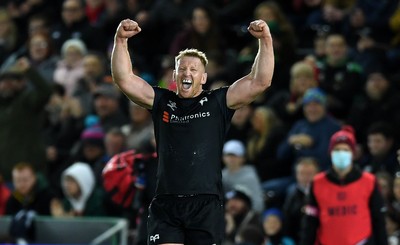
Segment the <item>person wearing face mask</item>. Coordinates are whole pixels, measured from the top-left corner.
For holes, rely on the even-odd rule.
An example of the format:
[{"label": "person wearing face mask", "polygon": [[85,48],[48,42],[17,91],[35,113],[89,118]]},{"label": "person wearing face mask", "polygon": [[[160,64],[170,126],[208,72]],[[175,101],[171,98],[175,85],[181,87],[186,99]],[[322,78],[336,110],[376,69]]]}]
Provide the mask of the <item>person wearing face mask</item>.
[{"label": "person wearing face mask", "polygon": [[388,244],[384,221],[385,209],[383,199],[378,187],[377,181],[374,175],[366,172],[362,172],[353,162],[353,157],[356,145],[356,141],[353,128],[349,126],[343,126],[343,128],[332,136],[330,140],[329,151],[331,157],[332,167],[328,170],[318,174],[314,178],[311,185],[311,189],[305,210],[305,215],[302,221],[302,229],[300,245],[312,245],[316,244],[333,245],[339,244],[344,245],[384,245]]}]

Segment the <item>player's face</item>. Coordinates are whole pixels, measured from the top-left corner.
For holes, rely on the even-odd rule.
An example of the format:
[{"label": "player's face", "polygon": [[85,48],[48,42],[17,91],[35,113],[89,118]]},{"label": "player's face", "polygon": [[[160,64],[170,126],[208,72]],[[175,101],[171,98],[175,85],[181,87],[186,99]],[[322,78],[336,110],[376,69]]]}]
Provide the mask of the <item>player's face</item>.
[{"label": "player's face", "polygon": [[192,98],[198,96],[202,91],[202,85],[206,83],[207,74],[205,72],[205,68],[200,59],[196,57],[186,56],[177,61],[177,62],[174,74],[174,78],[177,84],[177,93],[179,97],[184,98]]}]

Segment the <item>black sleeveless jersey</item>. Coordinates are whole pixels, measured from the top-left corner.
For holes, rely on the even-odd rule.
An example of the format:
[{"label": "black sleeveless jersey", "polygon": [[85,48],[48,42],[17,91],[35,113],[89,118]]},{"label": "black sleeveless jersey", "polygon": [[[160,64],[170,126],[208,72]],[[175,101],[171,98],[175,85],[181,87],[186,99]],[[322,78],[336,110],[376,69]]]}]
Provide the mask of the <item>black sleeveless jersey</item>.
[{"label": "black sleeveless jersey", "polygon": [[213,194],[222,195],[221,166],[222,149],[234,110],[227,108],[226,95],[228,87],[225,87],[210,91],[204,91],[198,96],[194,98],[186,99],[179,98],[175,92],[154,86],[155,96],[153,107],[151,111],[154,124],[159,162],[157,177],[157,184],[156,195],[167,194],[187,195],[196,194]]}]

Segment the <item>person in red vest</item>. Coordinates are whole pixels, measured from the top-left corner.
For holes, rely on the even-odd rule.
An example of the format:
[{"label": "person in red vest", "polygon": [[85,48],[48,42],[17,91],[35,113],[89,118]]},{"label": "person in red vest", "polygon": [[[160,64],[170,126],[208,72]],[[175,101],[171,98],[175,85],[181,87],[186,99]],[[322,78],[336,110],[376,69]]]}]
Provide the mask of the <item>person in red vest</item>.
[{"label": "person in red vest", "polygon": [[332,167],[328,170],[320,173],[315,176],[312,182],[310,194],[305,209],[305,215],[302,224],[302,229],[300,245],[314,245],[318,244],[329,245],[388,245],[384,216],[385,208],[382,196],[379,190],[375,176],[369,173],[361,171],[353,162],[353,158],[356,146],[356,142],[353,128],[349,126],[344,126],[341,130],[332,135],[330,140],[329,151],[331,157]]}]

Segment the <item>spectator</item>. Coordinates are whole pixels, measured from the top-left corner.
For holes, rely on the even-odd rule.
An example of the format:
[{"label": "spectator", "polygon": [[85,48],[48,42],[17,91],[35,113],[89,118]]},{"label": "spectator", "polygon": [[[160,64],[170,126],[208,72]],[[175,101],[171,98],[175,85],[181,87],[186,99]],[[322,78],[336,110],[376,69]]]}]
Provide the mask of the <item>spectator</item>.
[{"label": "spectator", "polygon": [[51,35],[54,41],[55,46],[56,50],[60,51],[65,42],[70,39],[80,39],[84,43],[86,47],[90,50],[101,52],[105,52],[107,43],[102,29],[95,27],[90,25],[89,21],[85,14],[85,8],[84,1],[78,0],[63,0],[62,3],[61,16],[61,20],[57,22],[52,26]]},{"label": "spectator", "polygon": [[284,219],[283,214],[280,209],[276,208],[270,208],[266,210],[265,210],[263,214],[263,228],[265,233],[267,237],[267,241],[264,245],[295,245],[295,243],[291,238],[284,235]]},{"label": "spectator", "polygon": [[45,78],[48,83],[53,83],[53,77],[57,62],[58,62],[59,58],[54,52],[52,40],[48,33],[44,31],[40,32],[36,31],[29,35],[28,39],[26,44],[13,53],[6,59],[1,67],[2,70],[7,69],[15,63],[17,59],[22,56],[26,56],[30,61],[31,65]]},{"label": "spectator", "polygon": [[65,198],[63,200],[55,199],[51,201],[51,214],[53,217],[84,216],[100,216],[105,215],[103,205],[102,207],[103,193],[101,189],[96,189],[96,186],[94,174],[91,168],[88,164],[80,162],[76,162],[66,169],[65,170],[62,175],[61,184]]},{"label": "spectator", "polygon": [[17,1],[4,1],[8,2],[7,7],[8,11],[13,18],[18,24],[18,28],[22,33],[26,33],[26,20],[33,16],[37,14],[42,13],[48,16],[52,19],[57,19],[57,14],[59,10],[59,1],[43,0],[34,0],[36,1],[28,0],[21,0]]},{"label": "spectator", "polygon": [[400,222],[398,214],[392,212],[388,212],[385,216],[386,225],[386,229],[388,236],[388,244],[391,245],[398,245],[400,242]]},{"label": "spectator", "polygon": [[285,234],[286,234],[295,241],[296,245],[299,242],[301,229],[301,221],[304,215],[304,208],[306,205],[306,199],[309,193],[310,189],[311,182],[313,178],[319,171],[319,166],[318,162],[314,159],[309,157],[305,157],[299,159],[295,167],[295,173],[296,181],[295,185],[290,187],[284,201],[284,204],[282,209],[284,216],[285,221],[284,226]]},{"label": "spectator", "polygon": [[355,5],[357,0],[326,0],[328,1],[323,1],[320,10],[312,13],[312,16],[309,17],[309,23],[313,26],[318,25],[323,26],[321,25],[326,25],[331,31],[337,33],[342,31],[345,22],[349,14]]},{"label": "spectator", "polygon": [[31,163],[37,170],[46,173],[45,146],[41,133],[42,127],[42,121],[44,114],[44,108],[51,94],[51,87],[37,71],[31,67],[27,58],[20,58],[13,68],[5,72],[0,75],[0,170],[6,182],[11,182],[11,170],[15,164],[22,161]]},{"label": "spectator", "polygon": [[303,98],[303,111],[305,118],[296,122],[289,131],[286,139],[279,145],[277,155],[279,159],[293,163],[297,161],[301,157],[314,157],[320,165],[320,169],[323,170],[327,169],[329,165],[329,158],[326,154],[326,150],[329,145],[329,139],[340,127],[339,122],[326,113],[326,97],[320,88],[312,88],[307,90],[307,91]]},{"label": "spectator", "polygon": [[124,113],[120,107],[120,98],[121,94],[119,90],[116,89],[114,85],[109,84],[105,84],[101,86],[98,86],[94,92],[93,96],[94,100],[94,110],[96,114],[99,118],[99,125],[103,128],[104,132],[108,132],[111,128],[116,127],[120,127],[128,123],[128,117]]},{"label": "spectator", "polygon": [[49,16],[43,13],[37,13],[39,14],[32,15],[28,20],[28,36],[31,36],[37,33],[45,33],[50,34],[50,22],[54,20],[50,18],[49,17]]},{"label": "spectator", "polygon": [[126,137],[123,133],[119,128],[113,128],[106,133],[105,138],[105,147],[108,158],[110,158],[115,155],[122,152],[127,150],[126,143]]},{"label": "spectator", "polygon": [[396,129],[396,134],[400,135],[400,131],[397,129],[400,122],[400,92],[393,86],[384,73],[377,71],[379,72],[373,72],[368,75],[362,93],[355,97],[354,102],[350,107],[350,113],[346,121],[356,129],[356,135],[361,142],[367,142],[368,127],[370,127],[374,122],[383,121],[393,125],[394,129]]},{"label": "spectator", "polygon": [[250,120],[252,116],[252,114],[254,110],[253,106],[249,104],[249,105],[244,106],[236,110],[233,116],[231,121],[231,125],[228,130],[226,137],[226,140],[235,139],[245,142],[247,141],[250,135],[251,128],[251,124]]},{"label": "spectator", "polygon": [[391,201],[393,200],[393,175],[385,171],[379,171],[375,173],[375,175],[378,184],[384,201],[387,206],[389,206]]},{"label": "spectator", "polygon": [[313,40],[313,48],[311,52],[307,54],[304,58],[304,60],[312,65],[316,71],[316,75],[318,75],[318,71],[316,67],[317,62],[322,62],[325,60],[326,56],[326,37],[329,35],[328,30],[326,30],[322,28],[322,30],[319,30]]},{"label": "spectator", "polygon": [[236,186],[243,186],[248,189],[252,191],[250,195],[252,202],[252,209],[260,213],[264,210],[264,202],[263,193],[258,175],[254,167],[246,164],[246,152],[244,144],[238,140],[229,140],[224,144],[223,151],[223,162],[225,167],[222,171],[222,181],[225,192],[228,192],[234,190]]},{"label": "spectator", "polygon": [[[104,141],[105,149],[105,155],[98,161],[95,164],[92,168],[95,175],[96,183],[96,188],[100,189],[104,188],[104,184],[102,174],[103,176],[103,171],[108,161],[114,156],[123,152],[127,150],[126,147],[126,139],[125,135],[121,132],[119,128],[111,128],[105,135]],[[124,213],[128,210],[124,210],[119,206],[114,203],[109,196],[110,195],[105,195],[103,203],[104,208],[107,215],[114,216],[124,216]],[[134,214],[129,215],[130,218],[134,217]]]},{"label": "spectator", "polygon": [[295,121],[299,120],[304,118],[303,111],[303,97],[306,91],[310,88],[317,87],[317,83],[315,71],[311,65],[304,61],[299,61],[292,65],[290,72],[290,83],[289,90],[282,90],[274,94],[270,99],[267,104],[269,106],[273,108],[277,115],[287,126],[291,127]]},{"label": "spectator", "polygon": [[[348,25],[348,33],[345,34],[350,34],[354,35],[362,31],[367,31],[370,37],[383,44],[389,44],[392,35],[389,26],[389,19],[394,13],[396,9],[398,2],[394,0],[392,0],[381,2],[372,2],[364,0],[358,0],[355,5],[349,17],[347,25]],[[348,40],[352,37],[349,35]]]},{"label": "spectator", "polygon": [[51,37],[50,37],[47,32],[40,33],[38,32],[31,35],[28,40],[28,56],[32,64],[41,74],[49,83],[53,83],[53,76],[56,68],[56,64],[59,59],[59,57],[55,55],[54,49]]},{"label": "spectator", "polygon": [[243,228],[239,234],[235,237],[235,245],[264,245],[264,241],[265,241],[264,235],[262,231],[260,231],[259,227],[252,225],[247,225],[247,226]]},{"label": "spectator", "polygon": [[381,171],[386,171],[392,175],[400,170],[399,165],[397,162],[397,156],[396,151],[397,147],[396,140],[396,136],[390,124],[382,122],[378,122],[371,125],[368,130],[367,139],[368,152],[362,160],[361,164],[367,172],[375,173]]},{"label": "spectator", "polygon": [[319,87],[327,93],[327,109],[333,116],[340,120],[346,119],[349,115],[349,109],[355,97],[360,93],[363,86],[363,74],[362,67],[357,63],[351,61],[348,50],[348,46],[345,37],[339,34],[331,34],[326,37],[325,45],[326,55],[325,61],[317,62]]},{"label": "spectator", "polygon": [[354,134],[354,130],[350,127],[346,126],[332,136],[330,140],[329,148],[329,152],[331,156],[332,166],[329,170],[317,174],[313,180],[310,193],[309,200],[305,209],[305,214],[300,245],[319,243],[324,244],[348,244],[367,243],[384,245],[388,244],[384,221],[384,203],[376,179],[372,174],[360,171],[353,163],[353,157],[355,152],[356,142]]},{"label": "spectator", "polygon": [[55,197],[53,193],[47,185],[47,181],[41,173],[37,173],[34,169],[32,165],[28,163],[21,162],[17,164],[13,167],[12,174],[14,190],[13,190],[11,195],[7,202],[6,206],[5,215],[13,215],[17,214],[20,210],[33,211],[40,215],[50,215],[50,204],[51,200]]},{"label": "spectator", "polygon": [[285,177],[291,175],[291,168],[290,164],[284,166],[284,162],[279,162],[276,157],[276,152],[278,144],[284,139],[286,132],[286,128],[282,126],[282,123],[271,108],[264,106],[260,106],[255,109],[250,121],[252,126],[250,133],[250,136],[246,142],[247,146],[247,154],[249,163],[254,165],[262,182],[281,177]]},{"label": "spectator", "polygon": [[56,83],[63,85],[66,90],[66,95],[71,97],[76,89],[78,81],[84,76],[83,59],[87,52],[86,46],[81,40],[77,39],[68,39],[62,46],[61,51],[62,59],[58,61],[57,66],[54,72],[54,76],[53,78]]},{"label": "spectator", "polygon": [[223,54],[226,47],[224,39],[224,36],[220,35],[219,26],[216,20],[215,11],[212,7],[205,5],[200,5],[195,7],[192,11],[191,16],[189,27],[182,31],[177,33],[172,42],[170,48],[169,54],[174,57],[182,50],[189,48],[195,48],[209,54],[216,52]]},{"label": "spectator", "polygon": [[122,133],[126,136],[127,147],[130,149],[136,149],[140,148],[144,143],[149,141],[152,137],[153,131],[153,124],[152,120],[151,115],[148,110],[138,105],[133,102],[129,102],[130,123],[123,125],[121,128]]},{"label": "spectator", "polygon": [[84,56],[82,63],[83,67],[83,76],[79,79],[73,92],[72,96],[78,99],[83,109],[84,114],[87,115],[93,113],[93,95],[97,87],[110,82],[111,77],[107,76],[108,71],[106,68],[106,63],[105,58],[99,53],[89,53]]},{"label": "spectator", "polygon": [[96,180],[95,183],[100,187],[102,182],[101,177],[102,171],[105,164],[109,159],[106,153],[105,146],[104,137],[105,139],[105,133],[101,126],[95,125],[84,129],[80,137],[80,141],[76,144],[75,149],[76,152],[73,152],[70,159],[68,160],[68,164],[72,164],[76,162],[84,162],[90,165],[94,174]]},{"label": "spectator", "polygon": [[260,215],[252,209],[252,203],[249,194],[251,190],[246,189],[240,186],[238,186],[233,190],[225,194],[226,201],[225,208],[225,218],[226,222],[225,231],[225,241],[222,243],[225,245],[232,244],[237,234],[240,234],[244,228],[250,225],[257,227],[262,231],[262,226],[260,220]]},{"label": "spectator", "polygon": [[318,32],[321,26],[315,25],[311,22],[316,14],[322,9],[322,5],[324,1],[320,0],[293,0],[289,1],[279,2],[282,7],[284,11],[287,15],[293,26],[297,37],[302,37],[297,39],[297,47],[301,50],[306,50],[313,47],[311,47],[313,39],[318,35]]},{"label": "spectator", "polygon": [[233,81],[236,79],[231,76],[235,74],[229,71],[236,66],[235,60],[237,55],[231,50],[224,53],[222,52],[227,50],[222,50],[220,51],[213,51],[208,54],[207,77],[208,82],[205,84],[205,88],[211,90],[219,88],[225,86],[229,86],[231,83],[227,81]]}]

